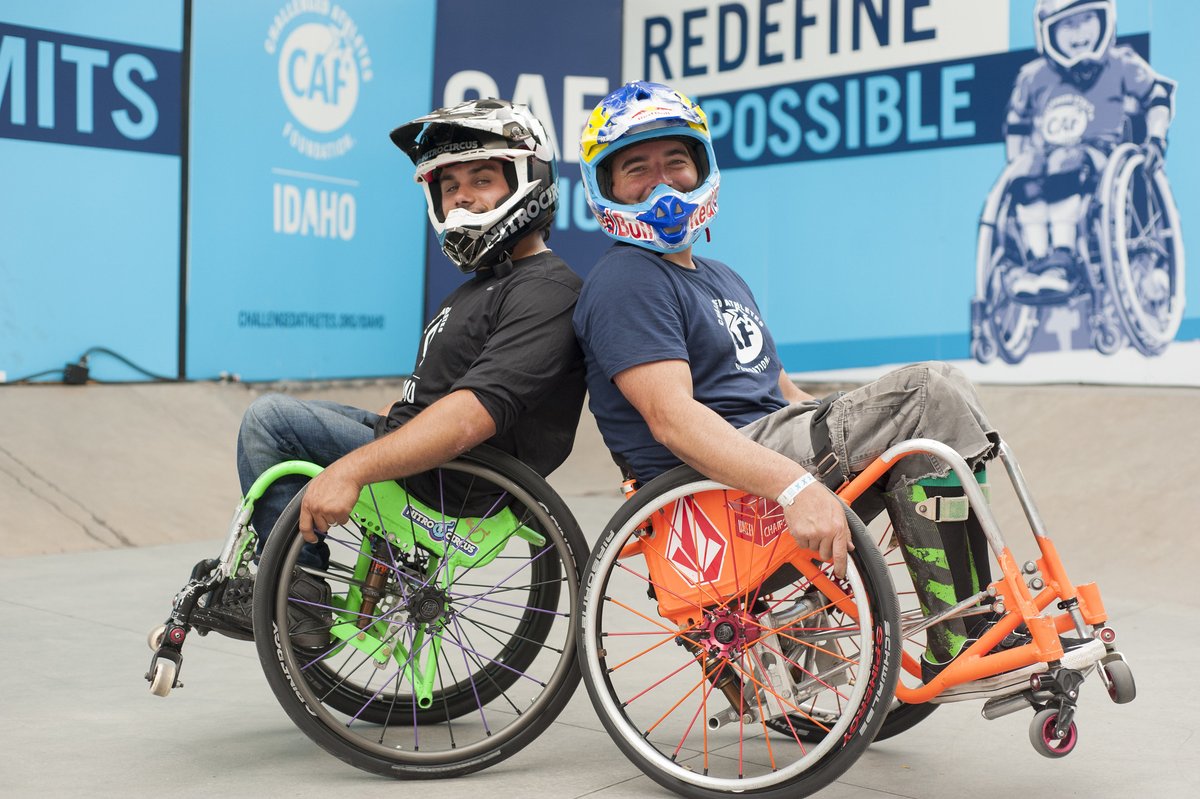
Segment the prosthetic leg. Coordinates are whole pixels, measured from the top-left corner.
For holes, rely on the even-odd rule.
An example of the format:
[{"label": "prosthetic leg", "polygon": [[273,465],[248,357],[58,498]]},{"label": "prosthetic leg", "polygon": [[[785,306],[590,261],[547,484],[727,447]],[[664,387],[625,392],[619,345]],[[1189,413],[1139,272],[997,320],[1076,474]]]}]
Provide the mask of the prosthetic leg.
[{"label": "prosthetic leg", "polygon": [[[991,582],[989,549],[982,529],[972,516],[960,482],[952,473],[946,478],[926,478],[913,485],[884,493],[884,500],[898,537],[901,550],[923,612],[927,616],[936,615],[979,593]],[[935,624],[927,630],[927,646],[922,665],[926,675],[935,674],[958,654],[970,639],[977,637],[987,620],[978,616],[958,616]],[[987,493],[986,470],[976,472],[976,479]]]}]

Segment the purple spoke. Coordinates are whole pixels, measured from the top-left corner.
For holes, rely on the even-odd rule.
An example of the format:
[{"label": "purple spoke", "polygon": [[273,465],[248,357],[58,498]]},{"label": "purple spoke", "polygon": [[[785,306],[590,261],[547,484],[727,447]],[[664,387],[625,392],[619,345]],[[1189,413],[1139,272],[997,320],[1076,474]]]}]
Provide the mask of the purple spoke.
[{"label": "purple spoke", "polygon": [[[463,651],[463,656],[464,664],[468,673],[473,695],[480,713],[481,718],[486,734],[490,736],[491,732],[481,700],[480,700],[474,676],[466,656],[467,648],[457,641],[453,642]],[[452,616],[451,618],[459,635],[463,635],[462,631],[458,623],[457,618]]]},{"label": "purple spoke", "polygon": [[[443,643],[450,643],[464,651],[464,660],[467,652],[490,663],[498,666],[520,677],[527,679],[541,687],[545,687],[546,683],[542,682],[536,678],[496,660],[465,645],[456,639],[443,639]],[[457,630],[462,634],[462,630],[459,626],[458,620],[456,616],[451,617]],[[464,640],[467,638],[463,635]]]},{"label": "purple spoke", "polygon": [[[547,547],[533,556],[504,578],[495,583],[496,587],[502,586],[525,568],[551,550]],[[477,598],[472,602],[464,607],[458,609],[459,613],[465,612],[482,600]]]},{"label": "purple spoke", "polygon": [[505,646],[506,642],[487,631],[494,630],[499,633],[505,634],[512,638],[530,643],[542,649],[548,649],[561,655],[565,651],[543,641],[539,641],[516,633],[507,631],[503,628],[488,624],[485,624],[473,618],[463,617],[459,617],[462,621],[467,622],[479,628],[490,638],[498,644]]},{"label": "purple spoke", "polygon": [[[356,721],[369,704],[379,697],[388,684],[395,680],[398,691],[401,686],[401,677],[404,667],[411,667],[417,655],[428,646],[433,639],[432,634],[418,647],[410,651],[407,661],[388,677],[383,686],[377,691],[372,696],[351,719],[346,725],[348,727]],[[407,628],[411,634],[410,647],[415,638],[415,631],[410,624]],[[414,690],[413,696],[414,716],[414,726],[415,722],[416,697]],[[392,697],[393,706],[395,701],[395,696]],[[417,737],[414,729],[414,739]]]},{"label": "purple spoke", "polygon": [[514,608],[565,617],[569,615],[561,612],[539,608],[526,604],[525,605],[507,602],[491,598],[488,594],[479,594],[473,595],[461,594],[454,592],[447,592],[448,596],[461,599],[475,599],[479,601],[487,601],[496,604]]}]

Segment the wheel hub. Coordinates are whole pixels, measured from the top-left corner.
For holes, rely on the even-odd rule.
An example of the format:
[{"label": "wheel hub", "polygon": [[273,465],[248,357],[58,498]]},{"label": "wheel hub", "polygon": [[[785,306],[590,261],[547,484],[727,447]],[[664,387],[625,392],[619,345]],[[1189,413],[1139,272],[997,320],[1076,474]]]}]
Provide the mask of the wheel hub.
[{"label": "wheel hub", "polygon": [[750,644],[760,636],[760,629],[753,616],[740,609],[725,608],[708,614],[704,624],[698,628],[698,643],[713,656],[735,658]]},{"label": "wheel hub", "polygon": [[443,590],[428,587],[419,590],[415,593],[408,604],[409,616],[418,623],[429,623],[443,616],[445,612],[446,596]]}]

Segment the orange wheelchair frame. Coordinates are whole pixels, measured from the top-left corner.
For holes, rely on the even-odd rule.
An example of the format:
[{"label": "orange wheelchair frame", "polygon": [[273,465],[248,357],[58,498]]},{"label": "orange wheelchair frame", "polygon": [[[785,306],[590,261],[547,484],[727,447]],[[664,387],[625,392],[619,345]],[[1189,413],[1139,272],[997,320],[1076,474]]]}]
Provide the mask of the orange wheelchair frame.
[{"label": "orange wheelchair frame", "polygon": [[[954,450],[932,439],[912,439],[892,447],[836,493],[849,506],[903,458],[922,453],[948,464],[961,482],[1002,574],[986,589],[939,614],[901,617],[895,605],[895,588],[885,571],[880,591],[891,593],[891,620],[885,605],[873,605],[872,618],[856,625],[864,629],[873,624],[876,644],[860,645],[862,669],[843,682],[850,684],[892,672],[876,689],[888,695],[881,708],[869,697],[857,711],[837,689],[836,675],[852,663],[840,654],[838,637],[848,637],[866,606],[856,595],[881,582],[835,578],[811,550],[801,549],[788,533],[782,510],[775,502],[729,489],[707,489],[702,481],[659,488],[640,499],[642,516],[618,513],[595,548],[586,571],[581,638],[584,679],[599,714],[621,748],[652,778],[686,796],[709,797],[731,792],[798,797],[820,788],[861,754],[861,748],[845,754],[836,768],[828,765],[838,751],[811,758],[803,743],[834,732],[847,741],[858,727],[858,717],[870,718],[877,710],[924,710],[886,735],[907,729],[939,703],[985,698],[983,717],[993,719],[1031,706],[1035,711],[1029,738],[1038,753],[1058,758],[1072,751],[1078,739],[1074,716],[1080,686],[1090,670],[1097,670],[1112,700],[1122,704],[1137,695],[1131,671],[1119,652],[1096,584],[1073,584],[1040,516],[1012,451],[1001,441],[998,451],[1042,556],[1019,566],[969,466]],[[768,740],[764,743],[773,773],[792,769],[791,779],[756,791],[750,783],[708,781],[710,732],[703,733],[703,779],[673,770],[702,713],[713,735],[725,723],[738,724],[738,780],[742,779],[741,753],[751,740],[743,731],[789,734],[799,746],[794,765],[782,765]],[[611,675],[673,640],[705,671],[699,682],[678,691],[679,698],[658,718],[639,727],[626,709],[687,668],[686,663],[644,688],[619,696]],[[921,662],[898,644],[948,617],[994,613],[996,621],[928,683],[921,682]],[[652,741],[660,724],[700,691],[703,695],[673,754],[661,763],[636,738]],[[644,559],[648,591],[666,625],[612,595],[607,583],[617,571],[630,572]],[[854,723],[844,728],[800,703],[800,673],[830,690],[841,714],[855,713]],[[818,601],[801,612],[792,593],[769,609],[761,598],[775,601],[765,583],[779,584],[779,572],[786,571]],[[608,631],[603,603],[614,605],[607,611],[640,617],[643,631]],[[656,642],[626,657],[613,655],[619,636],[641,636]],[[799,664],[801,644],[825,659],[827,670],[804,671]],[[1004,648],[999,645],[1023,624],[1029,643]],[[827,640],[811,629],[797,632],[807,619],[826,624]],[[893,653],[884,637],[889,623],[900,627]],[[872,548],[864,527],[855,548]],[[724,698],[731,707],[722,714],[711,709]],[[829,613],[848,621],[838,625],[824,621]],[[898,680],[892,663],[909,676],[907,682]],[[736,672],[738,687],[730,688],[729,672]],[[873,737],[882,727],[877,721],[869,733]]]},{"label": "orange wheelchair frame", "polygon": [[[1072,717],[1083,673],[1095,666],[1111,698],[1118,703],[1130,702],[1136,695],[1132,674],[1120,653],[1115,650],[1116,632],[1107,625],[1107,615],[1096,583],[1073,584],[1035,505],[1015,456],[1005,442],[1000,444],[999,453],[1042,557],[1019,566],[997,523],[989,505],[965,462],[953,450],[936,441],[917,439],[893,447],[837,492],[849,504],[902,458],[923,453],[949,463],[963,485],[971,508],[981,525],[1002,575],[985,590],[937,616],[928,618],[905,630],[906,635],[933,625],[944,618],[965,615],[987,596],[992,597],[992,610],[1001,617],[935,677],[921,686],[897,685],[896,698],[905,704],[934,703],[987,698],[982,714],[990,720],[1030,706],[1038,710],[1029,732],[1032,744],[1043,756],[1060,757],[1072,751],[1078,736]],[[1029,631],[1030,643],[994,652],[996,647],[1022,624]],[[921,669],[917,659],[905,652],[902,666],[905,673],[920,679]],[[1060,635],[1075,635],[1082,640],[1065,652]]]}]

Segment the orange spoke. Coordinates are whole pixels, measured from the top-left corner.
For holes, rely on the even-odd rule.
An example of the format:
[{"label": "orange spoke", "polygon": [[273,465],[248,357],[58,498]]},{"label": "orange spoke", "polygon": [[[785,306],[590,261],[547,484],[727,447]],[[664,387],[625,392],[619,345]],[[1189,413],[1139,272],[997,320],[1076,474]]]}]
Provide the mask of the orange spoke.
[{"label": "orange spoke", "polygon": [[690,661],[684,663],[678,668],[663,677],[654,683],[628,699],[622,702],[623,706],[631,705],[635,701],[664,682],[688,668],[692,665],[694,661]]},{"label": "orange spoke", "polygon": [[770,688],[766,686],[751,673],[747,672],[744,667],[730,661],[733,666],[751,682],[756,686],[776,697],[780,704],[787,707],[804,716],[827,733],[829,729],[823,725],[810,715],[795,705],[776,693]]},{"label": "orange spoke", "polygon": [[[759,713],[759,720],[763,730],[764,738],[767,748],[768,757],[772,770],[777,770],[772,746],[768,728],[766,722],[767,715],[764,710],[761,696],[758,691],[754,691]],[[762,673],[766,674],[766,669],[757,653],[754,653],[751,649],[750,653]]]},{"label": "orange spoke", "polygon": [[709,685],[702,695],[700,704],[689,723],[672,755],[673,760],[677,757],[695,724],[697,718],[703,713],[706,720],[703,725],[703,732],[704,762],[706,771],[708,764],[707,759],[708,755],[707,746],[707,698],[715,687],[715,679],[719,678],[719,673],[724,667],[724,663],[720,664],[715,675],[708,675],[706,669],[707,655],[701,663],[702,669],[706,674]]},{"label": "orange spoke", "polygon": [[700,680],[655,722],[651,727],[646,730],[645,735],[648,736],[660,724],[669,716],[701,686],[708,680],[708,674],[703,674]]}]

